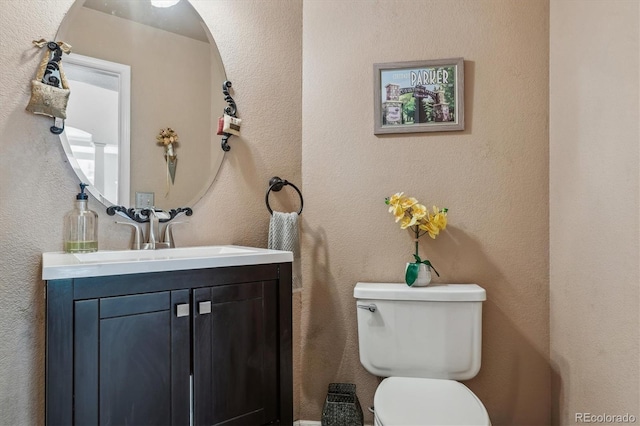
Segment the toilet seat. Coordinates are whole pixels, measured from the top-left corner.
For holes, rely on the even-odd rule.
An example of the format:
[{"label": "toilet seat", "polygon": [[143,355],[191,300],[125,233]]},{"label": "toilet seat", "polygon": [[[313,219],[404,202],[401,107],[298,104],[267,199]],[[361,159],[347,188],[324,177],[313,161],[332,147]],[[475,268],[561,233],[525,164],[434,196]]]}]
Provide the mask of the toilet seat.
[{"label": "toilet seat", "polygon": [[486,409],[478,398],[463,384],[452,380],[398,377],[390,377],[383,380],[377,389],[374,398],[375,426],[397,426],[458,425],[479,425],[486,426],[491,425]]}]

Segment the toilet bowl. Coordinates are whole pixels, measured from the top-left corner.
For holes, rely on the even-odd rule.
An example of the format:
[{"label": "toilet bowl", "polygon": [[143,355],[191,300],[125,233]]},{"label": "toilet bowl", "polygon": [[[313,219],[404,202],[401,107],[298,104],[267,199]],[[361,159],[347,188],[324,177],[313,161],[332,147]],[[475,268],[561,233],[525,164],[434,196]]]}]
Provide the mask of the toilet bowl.
[{"label": "toilet bowl", "polygon": [[377,388],[374,398],[374,420],[376,426],[419,426],[470,425],[487,426],[491,424],[487,411],[478,397],[469,388],[456,380],[465,380],[474,377],[480,369],[481,349],[481,323],[482,303],[486,298],[485,290],[475,284],[441,284],[415,288],[393,283],[358,283],[353,291],[357,302],[358,336],[361,363],[372,374],[385,378]]},{"label": "toilet bowl", "polygon": [[418,378],[390,377],[383,380],[376,390],[374,401],[375,412],[374,417],[374,425],[379,426],[401,426],[454,425],[458,426],[465,425],[491,426],[486,409],[474,393],[461,383],[451,380]]}]

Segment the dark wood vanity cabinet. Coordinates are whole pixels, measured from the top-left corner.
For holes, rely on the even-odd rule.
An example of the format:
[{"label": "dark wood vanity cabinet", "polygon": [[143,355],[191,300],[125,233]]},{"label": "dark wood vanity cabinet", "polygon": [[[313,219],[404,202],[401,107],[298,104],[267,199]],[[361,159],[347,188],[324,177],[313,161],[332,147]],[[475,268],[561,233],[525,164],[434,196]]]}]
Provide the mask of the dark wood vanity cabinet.
[{"label": "dark wood vanity cabinet", "polygon": [[235,425],[292,424],[291,263],[271,264],[47,281],[46,422],[50,425]]}]

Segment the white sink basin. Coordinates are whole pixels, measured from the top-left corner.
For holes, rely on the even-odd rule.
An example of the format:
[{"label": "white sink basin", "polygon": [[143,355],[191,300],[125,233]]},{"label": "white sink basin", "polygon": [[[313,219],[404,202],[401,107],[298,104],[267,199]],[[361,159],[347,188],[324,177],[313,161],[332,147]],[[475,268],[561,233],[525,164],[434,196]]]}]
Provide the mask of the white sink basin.
[{"label": "white sink basin", "polygon": [[153,250],[100,251],[92,253],[85,253],[73,254],[57,252],[51,253],[43,253],[43,268],[42,279],[47,280],[77,278],[100,276],[183,270],[270,263],[291,262],[293,258],[292,252],[249,247],[226,245],[219,246],[208,246]]}]

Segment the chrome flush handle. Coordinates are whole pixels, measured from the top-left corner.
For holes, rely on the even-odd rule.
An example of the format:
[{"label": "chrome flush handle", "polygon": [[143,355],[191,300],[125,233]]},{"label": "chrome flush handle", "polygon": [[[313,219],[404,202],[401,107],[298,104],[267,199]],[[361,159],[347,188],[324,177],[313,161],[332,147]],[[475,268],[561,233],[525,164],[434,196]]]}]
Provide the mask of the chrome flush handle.
[{"label": "chrome flush handle", "polygon": [[370,311],[371,312],[376,312],[377,308],[378,307],[374,304],[372,303],[368,305],[362,305],[358,304],[357,307],[357,308],[361,309],[365,309]]}]

